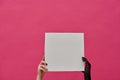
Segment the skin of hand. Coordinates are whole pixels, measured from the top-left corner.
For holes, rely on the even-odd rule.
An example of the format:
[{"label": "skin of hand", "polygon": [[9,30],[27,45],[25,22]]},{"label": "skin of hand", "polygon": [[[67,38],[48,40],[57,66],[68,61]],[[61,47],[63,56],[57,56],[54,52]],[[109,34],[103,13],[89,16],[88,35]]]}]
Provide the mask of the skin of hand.
[{"label": "skin of hand", "polygon": [[44,58],[43,58],[38,66],[38,69],[37,80],[42,80],[43,78],[43,77],[48,70],[47,67],[47,63],[46,63]]}]

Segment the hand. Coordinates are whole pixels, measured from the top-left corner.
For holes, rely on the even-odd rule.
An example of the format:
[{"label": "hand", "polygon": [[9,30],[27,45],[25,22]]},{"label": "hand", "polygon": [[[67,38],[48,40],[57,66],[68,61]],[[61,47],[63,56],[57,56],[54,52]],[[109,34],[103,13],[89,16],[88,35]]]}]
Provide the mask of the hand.
[{"label": "hand", "polygon": [[84,57],[82,57],[83,62],[85,62],[85,71],[81,71],[84,73],[84,80],[91,80],[91,72],[90,74],[91,69],[91,65],[89,61]]},{"label": "hand", "polygon": [[90,69],[91,68],[91,64],[90,63],[87,59],[88,58],[82,57],[83,62],[85,62],[85,69]]},{"label": "hand", "polygon": [[43,77],[48,70],[47,67],[47,63],[45,62],[45,58],[43,58],[38,66],[38,71],[37,80],[42,80]]}]

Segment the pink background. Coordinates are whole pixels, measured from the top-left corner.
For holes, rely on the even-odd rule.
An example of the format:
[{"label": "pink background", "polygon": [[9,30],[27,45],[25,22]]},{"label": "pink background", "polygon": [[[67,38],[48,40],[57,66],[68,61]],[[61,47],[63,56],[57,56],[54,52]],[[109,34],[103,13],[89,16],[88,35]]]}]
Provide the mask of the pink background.
[{"label": "pink background", "polygon": [[[85,34],[85,56],[88,58],[92,65],[92,80],[120,80],[120,65],[119,61],[120,55],[120,0],[0,0],[0,80],[35,80],[36,78],[37,70],[37,66],[39,63],[44,53],[44,33],[47,32],[84,32]],[[83,80],[83,74],[79,72],[66,72],[62,73],[48,73],[44,76],[45,80]]]}]

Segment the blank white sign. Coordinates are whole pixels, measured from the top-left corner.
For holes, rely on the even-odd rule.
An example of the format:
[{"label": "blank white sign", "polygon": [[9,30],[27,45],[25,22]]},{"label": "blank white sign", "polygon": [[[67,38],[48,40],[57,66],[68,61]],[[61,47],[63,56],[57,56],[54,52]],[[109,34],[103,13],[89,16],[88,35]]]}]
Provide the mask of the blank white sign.
[{"label": "blank white sign", "polygon": [[84,71],[84,64],[82,60],[82,57],[84,57],[84,34],[82,33],[45,33],[45,59],[48,64],[47,69],[48,67],[48,71]]}]

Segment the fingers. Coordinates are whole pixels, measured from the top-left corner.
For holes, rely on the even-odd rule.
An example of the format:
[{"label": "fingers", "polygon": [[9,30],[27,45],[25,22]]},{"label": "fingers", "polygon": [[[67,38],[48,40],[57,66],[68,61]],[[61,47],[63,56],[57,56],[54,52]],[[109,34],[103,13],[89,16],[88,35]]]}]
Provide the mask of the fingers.
[{"label": "fingers", "polygon": [[82,61],[85,62],[87,61],[87,58],[83,57],[82,56]]},{"label": "fingers", "polygon": [[40,65],[39,68],[39,70],[45,72],[49,70],[47,68],[46,65]]},{"label": "fingers", "polygon": [[45,58],[43,58],[38,67],[38,70],[41,71],[45,72],[48,71],[47,67],[47,63],[45,62]]},{"label": "fingers", "polygon": [[83,73],[85,73],[85,71],[80,71]]},{"label": "fingers", "polygon": [[43,65],[47,65],[47,63],[46,62],[42,60],[40,64]]},{"label": "fingers", "polygon": [[45,55],[42,60],[45,61]]}]

